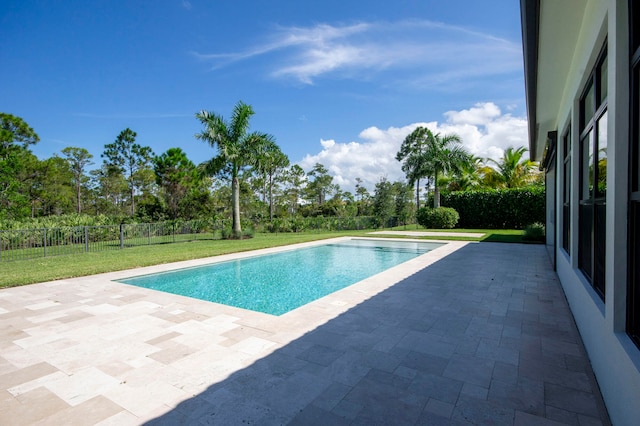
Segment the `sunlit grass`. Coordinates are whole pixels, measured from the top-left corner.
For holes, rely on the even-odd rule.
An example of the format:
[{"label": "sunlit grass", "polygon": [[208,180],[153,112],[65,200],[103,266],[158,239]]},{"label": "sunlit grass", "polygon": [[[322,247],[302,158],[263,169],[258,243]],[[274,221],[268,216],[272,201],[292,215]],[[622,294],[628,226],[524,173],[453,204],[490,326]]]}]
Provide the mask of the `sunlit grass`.
[{"label": "sunlit grass", "polygon": [[[419,225],[413,224],[410,225],[393,227],[392,230],[399,231],[425,232],[442,234],[435,236],[421,236],[416,238],[435,240],[469,241],[490,242],[521,243],[529,243],[530,241],[523,240],[524,231],[520,230],[509,229],[509,230],[502,229],[498,230],[494,229],[464,229],[460,228],[450,229],[427,229]],[[469,233],[484,234],[480,237],[471,237],[452,235],[446,235],[454,233]]]}]

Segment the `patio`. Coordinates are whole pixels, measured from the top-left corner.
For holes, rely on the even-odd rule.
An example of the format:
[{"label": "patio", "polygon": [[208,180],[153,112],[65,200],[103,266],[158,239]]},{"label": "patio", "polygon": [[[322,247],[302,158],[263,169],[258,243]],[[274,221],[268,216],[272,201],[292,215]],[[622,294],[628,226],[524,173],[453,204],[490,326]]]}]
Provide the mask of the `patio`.
[{"label": "patio", "polygon": [[112,282],[126,276],[206,263],[207,259],[0,290],[0,424],[99,424],[103,425],[152,424],[383,424],[608,425],[609,421],[581,341],[560,286],[542,245],[452,242],[440,248],[277,318],[272,316]]}]

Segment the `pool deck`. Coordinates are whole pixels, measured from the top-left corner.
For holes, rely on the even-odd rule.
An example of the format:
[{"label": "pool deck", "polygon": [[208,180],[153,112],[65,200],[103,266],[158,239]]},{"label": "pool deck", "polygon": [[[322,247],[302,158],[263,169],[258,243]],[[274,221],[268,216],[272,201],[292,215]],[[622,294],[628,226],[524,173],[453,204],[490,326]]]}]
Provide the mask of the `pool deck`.
[{"label": "pool deck", "polygon": [[452,242],[438,249],[278,317],[112,282],[117,278],[211,262],[205,259],[0,290],[0,425],[65,424],[133,425],[138,424],[254,424],[347,425],[351,424],[504,425],[606,425],[610,424],[593,374],[561,288],[542,245]]}]

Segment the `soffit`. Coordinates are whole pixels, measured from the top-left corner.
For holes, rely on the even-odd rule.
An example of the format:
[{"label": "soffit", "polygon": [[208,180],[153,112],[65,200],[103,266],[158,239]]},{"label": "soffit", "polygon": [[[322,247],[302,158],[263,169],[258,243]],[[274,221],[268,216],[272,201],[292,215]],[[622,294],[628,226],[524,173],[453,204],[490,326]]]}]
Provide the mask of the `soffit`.
[{"label": "soffit", "polygon": [[548,132],[556,130],[559,112],[570,79],[581,78],[570,74],[571,67],[579,40],[580,32],[588,0],[573,0],[569,1],[543,0],[540,4],[540,10],[538,32],[538,50],[536,83],[536,129],[535,140],[530,141],[532,158],[541,160]]}]

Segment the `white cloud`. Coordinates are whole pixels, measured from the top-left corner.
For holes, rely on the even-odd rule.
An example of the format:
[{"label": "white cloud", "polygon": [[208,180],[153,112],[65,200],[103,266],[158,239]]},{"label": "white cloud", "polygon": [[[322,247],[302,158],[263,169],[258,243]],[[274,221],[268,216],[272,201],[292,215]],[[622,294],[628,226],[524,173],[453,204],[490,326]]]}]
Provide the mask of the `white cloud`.
[{"label": "white cloud", "polygon": [[449,111],[444,113],[448,120],[450,122],[454,124],[481,124],[502,114],[497,105],[490,103],[486,103],[484,104],[477,104],[473,107],[469,109],[460,111]]},{"label": "white cloud", "polygon": [[503,113],[496,104],[489,102],[477,104],[466,110],[445,112],[446,121],[442,123],[435,121],[409,124],[401,127],[391,127],[385,130],[374,126],[363,130],[359,135],[360,141],[342,143],[331,139],[320,141],[322,149],[316,154],[307,154],[298,164],[308,172],[317,162],[323,164],[334,178],[334,182],[340,185],[343,190],[355,192],[356,178],[360,178],[369,191],[373,192],[376,183],[384,176],[391,181],[403,181],[405,177],[400,164],[395,157],[405,137],[419,126],[424,126],[437,133],[446,134],[457,133],[462,139],[464,145],[470,153],[478,157],[499,159],[507,147],[528,147],[527,130],[527,122],[525,118],[514,117],[508,113]]},{"label": "white cloud", "polygon": [[426,20],[411,20],[391,22],[365,22],[349,25],[335,25],[321,24],[309,27],[277,27],[272,34],[262,37],[271,41],[258,43],[238,52],[205,54],[194,53],[198,58],[211,62],[214,68],[220,68],[236,62],[264,56],[267,62],[268,74],[275,78],[294,79],[303,84],[312,84],[321,77],[361,79],[366,74],[392,70],[394,83],[412,87],[449,89],[446,84],[456,81],[468,83],[471,76],[477,79],[484,76],[501,75],[521,71],[522,64],[520,43],[464,28]]}]

